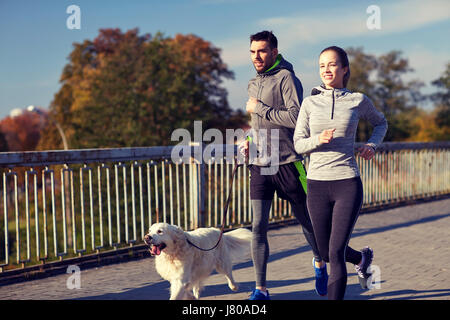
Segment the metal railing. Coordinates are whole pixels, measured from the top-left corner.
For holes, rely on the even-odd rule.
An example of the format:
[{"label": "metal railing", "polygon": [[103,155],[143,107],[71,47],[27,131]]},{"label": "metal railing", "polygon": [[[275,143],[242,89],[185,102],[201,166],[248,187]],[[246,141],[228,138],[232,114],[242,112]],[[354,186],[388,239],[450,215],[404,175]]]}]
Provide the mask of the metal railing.
[{"label": "metal railing", "polygon": [[[0,211],[0,267],[1,271],[116,249],[141,243],[146,232],[151,224],[161,221],[179,225],[187,230],[202,226],[219,226],[222,220],[224,204],[229,191],[234,157],[220,157],[207,162],[173,163],[171,155],[173,147],[148,147],[140,148],[96,149],[60,151],[0,153],[0,165],[2,172]],[[372,207],[414,199],[425,198],[450,193],[450,142],[436,143],[385,143],[378,150],[374,159],[368,161],[358,158],[364,189],[364,208]],[[249,189],[249,174],[245,165],[238,168],[237,176],[231,190],[232,200],[227,218],[227,227],[250,225],[252,218]],[[288,201],[275,197],[269,219],[275,221],[293,218]],[[236,153],[236,146],[219,145],[223,150],[232,148],[231,154]],[[197,147],[192,147],[192,154],[199,151]]]}]

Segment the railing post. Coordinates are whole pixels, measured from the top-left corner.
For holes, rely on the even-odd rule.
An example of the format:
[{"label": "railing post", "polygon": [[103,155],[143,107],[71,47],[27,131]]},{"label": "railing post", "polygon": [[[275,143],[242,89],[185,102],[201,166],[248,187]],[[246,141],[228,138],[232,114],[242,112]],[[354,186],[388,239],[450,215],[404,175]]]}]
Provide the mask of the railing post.
[{"label": "railing post", "polygon": [[206,172],[205,167],[206,169],[205,163],[202,161],[201,163],[197,165],[198,171],[198,222],[197,227],[205,227],[206,215],[205,209],[206,207],[206,181],[205,176]]},{"label": "railing post", "polygon": [[205,165],[203,162],[202,155],[203,145],[194,142],[190,144],[194,147],[194,157],[191,157],[190,168],[190,195],[189,199],[190,203],[190,228],[193,229],[205,226],[205,208],[206,194]]}]

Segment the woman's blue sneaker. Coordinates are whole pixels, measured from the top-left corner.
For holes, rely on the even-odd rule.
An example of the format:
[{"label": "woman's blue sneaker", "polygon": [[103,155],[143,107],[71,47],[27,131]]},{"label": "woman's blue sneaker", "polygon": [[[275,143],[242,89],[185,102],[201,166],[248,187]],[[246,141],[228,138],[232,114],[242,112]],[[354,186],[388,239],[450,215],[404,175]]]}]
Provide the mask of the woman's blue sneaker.
[{"label": "woman's blue sneaker", "polygon": [[254,289],[249,299],[250,300],[270,300],[269,292],[267,291],[266,290],[267,295],[265,295],[262,291],[258,289]]},{"label": "woman's blue sneaker", "polygon": [[312,263],[314,268],[315,274],[315,289],[317,294],[321,296],[323,296],[327,295],[327,288],[328,276],[326,267],[326,263],[323,268],[317,268],[315,265],[315,259],[313,256]]}]

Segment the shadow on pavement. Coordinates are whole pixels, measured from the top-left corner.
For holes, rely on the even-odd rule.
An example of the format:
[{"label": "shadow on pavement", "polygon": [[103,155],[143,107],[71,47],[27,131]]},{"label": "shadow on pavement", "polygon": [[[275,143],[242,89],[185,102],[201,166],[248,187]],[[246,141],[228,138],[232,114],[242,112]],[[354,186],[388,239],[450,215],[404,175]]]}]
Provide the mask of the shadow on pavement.
[{"label": "shadow on pavement", "polygon": [[[447,213],[423,218],[416,220],[380,227],[371,228],[366,230],[356,231],[352,234],[352,238],[363,236],[370,234],[379,233],[395,229],[408,227],[413,225],[430,222],[449,217],[450,213]],[[311,250],[309,245],[305,245],[300,247],[292,249],[282,251],[270,254],[268,262],[274,261],[305,252],[309,251]],[[240,263],[233,266],[233,270],[237,270],[243,268],[251,267],[253,265],[251,260],[246,262]],[[291,232],[290,235],[294,235]],[[280,234],[279,236],[284,234]],[[298,232],[301,233],[301,231]]]},{"label": "shadow on pavement", "polygon": [[450,213],[446,213],[444,214],[440,214],[422,218],[421,219],[405,222],[379,227],[371,228],[367,230],[356,232],[353,233],[352,237],[364,236],[365,235],[383,232],[395,229],[408,227],[414,225],[424,223],[432,222],[436,221],[440,219],[446,218],[450,216]]},{"label": "shadow on pavement", "polygon": [[[201,298],[206,299],[212,296],[218,296],[226,294],[230,294],[232,292],[226,283],[218,285],[210,285],[205,287],[201,295]],[[267,285],[270,293],[270,288],[275,288],[293,285],[310,282],[314,280],[314,278],[309,278],[299,279],[291,280],[293,279],[285,280],[267,280]],[[235,293],[242,293],[246,292],[250,296],[251,292],[254,288],[254,281],[249,281],[245,282],[240,282],[238,291]],[[315,295],[314,291],[310,292]]]},{"label": "shadow on pavement", "polygon": [[[405,290],[400,290],[371,295],[371,297],[375,298],[380,297],[385,297],[391,300],[404,300],[429,298],[448,297],[450,296],[450,289],[423,290],[403,289]],[[403,295],[408,295],[401,297],[394,297],[397,296],[401,296]]]},{"label": "shadow on pavement", "polygon": [[168,281],[162,281],[138,288],[134,288],[124,289],[126,291],[104,294],[96,296],[90,296],[79,298],[73,300],[168,300],[170,295],[170,285]]},{"label": "shadow on pavement", "polygon": [[[348,284],[345,298],[349,300],[366,300],[376,298],[386,298],[396,300],[415,299],[436,297],[445,297],[450,296],[450,289],[428,290],[416,290],[408,289],[374,294],[362,295],[367,290],[362,290],[360,286],[356,284]],[[166,281],[162,281],[139,288],[134,288],[118,293],[113,293],[96,296],[83,297],[82,300],[126,300],[131,299],[154,300],[166,300],[169,298],[170,284]],[[372,228],[354,233],[351,237],[357,237],[375,233],[379,233],[399,228],[403,228],[418,224],[436,221],[450,216],[450,213],[445,213],[422,218],[416,220],[379,227]],[[271,295],[274,300],[306,300],[327,299],[317,295],[314,290],[280,293]],[[228,287],[224,278],[224,284],[209,285],[205,287],[201,295],[202,300],[212,296],[228,295],[232,292]],[[308,244],[300,247],[270,254],[269,258],[269,262],[274,261],[311,250]],[[313,277],[295,280],[277,280],[267,281],[268,288],[273,288],[298,284],[313,281]],[[249,292],[253,289],[254,281],[241,282],[238,292]],[[252,267],[253,264],[251,260],[234,265],[233,270]],[[396,297],[403,295],[409,295],[405,297]]]}]

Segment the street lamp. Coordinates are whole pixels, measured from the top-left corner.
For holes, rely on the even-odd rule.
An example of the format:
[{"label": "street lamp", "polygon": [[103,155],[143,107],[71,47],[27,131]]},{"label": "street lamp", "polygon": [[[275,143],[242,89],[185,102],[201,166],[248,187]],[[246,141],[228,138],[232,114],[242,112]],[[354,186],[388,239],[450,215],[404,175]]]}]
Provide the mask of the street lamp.
[{"label": "street lamp", "polygon": [[[50,117],[48,117],[53,123],[56,127],[61,137],[63,144],[63,146],[64,150],[68,150],[68,145],[66,137],[61,126],[57,121]],[[27,107],[27,111],[36,113],[40,115],[47,116],[43,111],[38,108],[32,105],[31,105]]]}]

